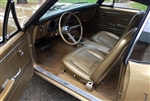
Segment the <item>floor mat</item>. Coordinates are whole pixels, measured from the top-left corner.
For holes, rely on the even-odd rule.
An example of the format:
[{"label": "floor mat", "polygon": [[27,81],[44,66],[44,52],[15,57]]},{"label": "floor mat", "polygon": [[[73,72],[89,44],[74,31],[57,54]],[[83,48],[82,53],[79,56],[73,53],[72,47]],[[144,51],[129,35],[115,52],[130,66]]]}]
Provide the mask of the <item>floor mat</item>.
[{"label": "floor mat", "polygon": [[62,56],[64,55],[53,52],[50,52],[42,61],[39,61],[39,64],[46,70],[56,75],[58,75],[58,74],[63,72],[65,68],[62,62]]},{"label": "floor mat", "polygon": [[114,100],[115,100],[116,96],[117,90],[118,79],[116,79],[110,76],[108,76],[106,80],[102,86],[100,86],[97,90],[99,93],[104,95]]},{"label": "floor mat", "polygon": [[42,66],[44,69],[56,75],[58,75],[58,74],[63,72],[65,68],[62,62],[62,57],[69,52],[74,50],[77,47],[75,46],[69,45],[65,43],[62,39],[58,38],[56,38],[49,40],[51,42],[49,42],[51,46],[50,48],[44,51],[41,51],[40,49],[36,51],[36,57],[38,64]]},{"label": "floor mat", "polygon": [[38,65],[42,66],[42,68],[50,72],[55,75],[57,75],[64,72],[65,67],[64,66],[60,58],[59,60],[55,62],[51,65],[48,67],[44,65],[40,64]]},{"label": "floor mat", "polygon": [[61,58],[62,58],[62,56],[64,55],[53,52],[49,52],[49,54],[48,54],[44,57],[45,58],[40,61],[39,62],[43,65],[47,66],[48,68],[50,66]]}]

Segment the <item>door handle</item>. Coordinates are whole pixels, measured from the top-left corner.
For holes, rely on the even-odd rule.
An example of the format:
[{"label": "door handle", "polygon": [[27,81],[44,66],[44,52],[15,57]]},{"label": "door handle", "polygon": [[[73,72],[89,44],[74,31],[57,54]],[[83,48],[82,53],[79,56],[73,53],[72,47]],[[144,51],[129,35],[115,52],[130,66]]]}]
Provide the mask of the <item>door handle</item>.
[{"label": "door handle", "polygon": [[115,24],[109,23],[109,25],[115,27]]},{"label": "door handle", "polygon": [[20,50],[17,52],[21,55],[19,56],[23,56],[24,54],[25,53],[21,50]]},{"label": "door handle", "polygon": [[17,77],[21,72],[21,68],[19,68],[18,73],[17,71],[16,75],[14,75],[11,79],[15,80],[16,77],[17,79]]}]

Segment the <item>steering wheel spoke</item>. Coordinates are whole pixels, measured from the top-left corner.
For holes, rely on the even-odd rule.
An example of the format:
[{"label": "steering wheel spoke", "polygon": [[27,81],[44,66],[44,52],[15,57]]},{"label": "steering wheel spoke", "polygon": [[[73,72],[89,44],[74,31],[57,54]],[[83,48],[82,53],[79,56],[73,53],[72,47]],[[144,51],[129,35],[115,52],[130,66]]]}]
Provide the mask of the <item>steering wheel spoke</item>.
[{"label": "steering wheel spoke", "polygon": [[69,28],[72,30],[77,28],[81,26],[80,24],[72,26]]},{"label": "steering wheel spoke", "polygon": [[75,43],[77,43],[77,42],[74,38],[70,33],[67,33],[67,34],[71,40]]},{"label": "steering wheel spoke", "polygon": [[69,24],[68,23],[69,18],[70,20],[71,15],[72,14],[69,14],[64,22],[65,25]]}]

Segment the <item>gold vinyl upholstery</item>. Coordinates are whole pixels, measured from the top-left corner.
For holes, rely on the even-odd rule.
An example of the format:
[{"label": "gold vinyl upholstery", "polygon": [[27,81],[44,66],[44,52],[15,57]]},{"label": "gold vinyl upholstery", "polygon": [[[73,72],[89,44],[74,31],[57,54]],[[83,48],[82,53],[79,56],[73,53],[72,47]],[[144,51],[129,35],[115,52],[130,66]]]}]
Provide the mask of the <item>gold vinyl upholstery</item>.
[{"label": "gold vinyl upholstery", "polygon": [[104,58],[105,56],[103,54],[96,50],[86,47],[83,47],[79,48],[72,52],[68,54],[63,58],[63,62],[67,69],[72,72],[75,74],[73,75],[76,75],[87,81],[91,80],[90,79],[91,74],[93,73],[95,69],[99,66],[101,62]]},{"label": "gold vinyl upholstery", "polygon": [[[91,40],[95,42],[97,42],[104,45],[109,47],[112,48],[113,48],[115,44],[116,44],[119,39],[119,37],[114,33],[109,32],[105,31],[101,31],[97,33],[93,36],[92,36]],[[144,11],[141,11],[139,12],[133,16],[133,17],[130,21],[128,25],[122,34],[122,36],[121,37],[133,28],[138,27],[139,24],[144,14]]]},{"label": "gold vinyl upholstery", "polygon": [[95,49],[101,51],[105,53],[109,53],[110,49],[109,47],[102,44],[97,43],[90,40],[86,40],[80,43],[87,47]]},{"label": "gold vinyl upholstery", "polygon": [[[101,78],[108,73],[115,63],[120,59],[120,57],[124,51],[126,47],[129,43],[133,35],[136,31],[137,28],[135,28],[131,30],[122,37],[115,46],[106,56],[102,54],[103,53],[95,49],[88,47],[83,47],[79,48],[74,51],[70,53],[65,56],[64,55],[63,62],[64,64],[68,71],[69,70],[72,74],[76,75],[82,79],[88,81],[93,81],[95,85],[99,83]],[[88,83],[86,82],[85,82],[83,83]]]},{"label": "gold vinyl upholstery", "polygon": [[105,31],[101,31],[99,32],[92,37],[91,39],[95,42],[97,42],[110,48],[113,48],[115,44],[116,44],[119,39],[120,38],[116,35],[112,33]]},{"label": "gold vinyl upholstery", "polygon": [[105,58],[103,62],[99,65],[99,68],[98,66],[92,74],[91,77],[90,77],[93,82],[95,82],[95,84],[98,84],[107,74],[111,69],[120,59],[124,53],[126,49],[126,48],[128,45],[130,41],[135,33],[137,29],[138,28],[134,28],[132,29],[121,38],[114,47]]}]

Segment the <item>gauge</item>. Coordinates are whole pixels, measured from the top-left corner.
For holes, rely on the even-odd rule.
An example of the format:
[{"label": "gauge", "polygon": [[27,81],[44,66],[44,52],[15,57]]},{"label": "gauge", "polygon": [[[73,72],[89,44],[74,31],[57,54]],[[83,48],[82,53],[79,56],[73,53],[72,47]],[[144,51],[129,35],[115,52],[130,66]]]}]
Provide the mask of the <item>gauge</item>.
[{"label": "gauge", "polygon": [[56,22],[54,20],[52,21],[48,24],[47,30],[49,33],[53,31],[56,25]]}]

